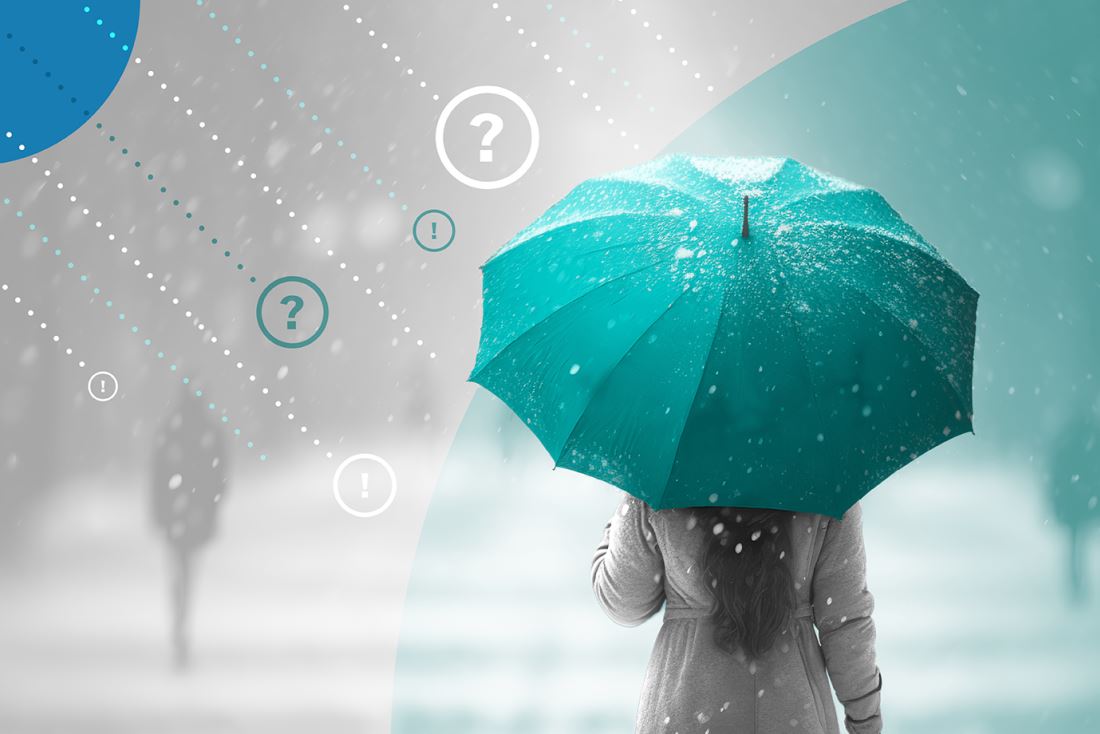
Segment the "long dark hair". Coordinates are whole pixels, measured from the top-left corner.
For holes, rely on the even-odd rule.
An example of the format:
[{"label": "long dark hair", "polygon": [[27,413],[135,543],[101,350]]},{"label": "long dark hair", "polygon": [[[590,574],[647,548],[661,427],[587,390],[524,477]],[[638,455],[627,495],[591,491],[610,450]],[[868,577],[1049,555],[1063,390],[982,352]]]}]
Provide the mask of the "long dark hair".
[{"label": "long dark hair", "polygon": [[713,507],[693,508],[698,521],[707,538],[703,547],[701,563],[707,585],[718,604],[714,613],[716,645],[728,653],[743,652],[751,658],[758,658],[772,647],[777,637],[788,625],[796,600],[793,580],[789,564],[791,551],[789,532],[791,513],[771,510]]}]

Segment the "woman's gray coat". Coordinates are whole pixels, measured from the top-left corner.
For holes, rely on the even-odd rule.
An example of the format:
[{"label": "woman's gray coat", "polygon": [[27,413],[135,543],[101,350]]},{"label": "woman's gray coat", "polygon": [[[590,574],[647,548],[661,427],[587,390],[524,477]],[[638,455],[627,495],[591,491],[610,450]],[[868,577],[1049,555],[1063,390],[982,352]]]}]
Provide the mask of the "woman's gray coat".
[{"label": "woman's gray coat", "polygon": [[756,661],[724,652],[713,643],[712,598],[698,564],[706,530],[696,523],[691,509],[653,511],[644,502],[629,496],[608,523],[592,564],[593,586],[599,603],[613,620],[627,626],[638,625],[665,607],[664,620],[653,649],[640,700],[637,722],[638,734],[733,734],[789,732],[840,734],[829,688],[829,678],[845,711],[845,725],[850,734],[873,734],[881,731],[880,699],[881,678],[875,660],[875,628],[872,620],[873,598],[867,588],[860,505],[853,506],[840,521],[820,515],[795,514],[791,521],[792,570],[798,603],[791,623],[768,652]]}]

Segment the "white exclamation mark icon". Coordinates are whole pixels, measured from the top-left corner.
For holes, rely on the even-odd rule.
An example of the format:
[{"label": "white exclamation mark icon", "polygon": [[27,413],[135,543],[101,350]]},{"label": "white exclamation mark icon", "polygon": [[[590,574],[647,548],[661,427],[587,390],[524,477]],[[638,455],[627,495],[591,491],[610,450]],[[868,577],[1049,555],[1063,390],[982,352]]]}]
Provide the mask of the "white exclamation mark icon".
[{"label": "white exclamation mark icon", "polygon": [[361,473],[360,475],[362,488],[361,497],[363,499],[368,499],[368,487],[369,473]]}]

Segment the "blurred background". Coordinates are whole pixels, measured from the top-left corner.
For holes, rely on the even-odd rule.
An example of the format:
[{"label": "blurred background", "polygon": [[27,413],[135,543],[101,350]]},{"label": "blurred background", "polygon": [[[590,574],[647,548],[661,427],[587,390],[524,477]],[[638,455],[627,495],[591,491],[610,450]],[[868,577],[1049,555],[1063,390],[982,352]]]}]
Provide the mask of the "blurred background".
[{"label": "blurred background", "polygon": [[[610,487],[558,471],[500,404],[465,383],[478,339],[481,262],[581,179],[677,150],[708,154],[783,154],[878,189],[980,292],[974,435],[954,440],[897,474],[864,501],[872,590],[877,594],[885,715],[898,732],[1093,732],[1100,726],[1096,448],[1097,279],[1097,96],[1099,12],[1091,3],[905,2],[822,2],[380,3],[146,2],[129,69],[93,121],[43,154],[0,166],[0,356],[0,732],[382,732],[399,731],[629,731],[655,624],[624,631],[602,617],[588,590],[588,562],[618,497]],[[500,84],[521,94],[538,116],[543,145],[532,170],[498,192],[467,189],[442,170],[432,140],[436,118],[449,98],[476,84]],[[328,330],[307,349],[281,350],[255,326],[255,298],[266,283],[287,274],[307,276],[325,290],[332,311]],[[398,475],[398,497],[387,513],[367,520],[346,514],[332,498],[332,475],[341,460],[364,451],[385,457]],[[426,208],[446,209],[456,220],[456,243],[442,253],[423,252],[410,239],[413,219]],[[119,395],[101,404],[86,386],[97,369],[117,375]],[[190,505],[166,501],[187,475],[199,475]]]}]

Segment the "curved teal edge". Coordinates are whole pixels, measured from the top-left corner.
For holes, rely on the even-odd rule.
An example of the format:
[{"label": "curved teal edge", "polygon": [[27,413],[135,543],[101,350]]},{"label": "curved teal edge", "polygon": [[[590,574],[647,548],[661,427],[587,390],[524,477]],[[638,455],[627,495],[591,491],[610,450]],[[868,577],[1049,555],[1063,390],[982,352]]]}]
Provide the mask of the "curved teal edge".
[{"label": "curved teal edge", "polygon": [[[891,204],[949,259],[983,295],[978,352],[974,395],[981,437],[944,446],[937,456],[986,451],[1001,441],[1027,453],[1042,447],[1036,426],[1048,408],[1047,400],[1023,407],[1009,397],[1010,386],[1044,385],[1043,396],[1054,406],[1071,404],[1080,375],[1091,373],[1100,354],[1089,323],[1099,304],[1085,240],[1100,229],[1100,211],[1087,211],[1082,199],[1061,209],[1038,203],[1021,174],[1028,153],[1059,154],[1086,192],[1100,188],[1097,166],[1085,167],[1073,160],[1097,149],[1099,135],[1086,121],[1097,119],[1100,60],[1090,34],[1100,20],[1100,9],[1084,1],[1058,4],[910,0],[846,28],[800,52],[733,94],[669,145],[666,151],[719,155],[787,155],[884,192]],[[397,652],[392,732],[514,732],[568,728],[586,732],[631,730],[636,697],[607,701],[599,710],[585,710],[561,700],[556,717],[542,719],[536,710],[496,717],[473,693],[465,706],[448,710],[418,708],[416,690],[433,658],[424,658],[421,629],[406,615]],[[470,608],[476,603],[435,587],[423,572],[426,563],[456,553],[455,523],[493,511],[487,504],[464,499],[463,488],[447,478],[460,450],[480,428],[469,411],[460,428],[423,526],[405,605],[412,609],[439,601],[441,608]],[[911,731],[937,731],[946,720],[982,728],[1007,723],[1003,715],[966,707],[895,722]],[[473,692],[488,680],[486,671],[501,651],[481,650],[464,659],[446,658],[453,678]],[[571,674],[603,665],[609,677],[623,669],[610,660],[569,658],[547,663],[541,679],[567,686]],[[1046,317],[1061,311],[1075,317],[1076,348],[1066,348],[1067,335]],[[593,604],[593,615],[575,623],[579,635],[598,635],[608,627]],[[535,513],[524,519],[540,532],[556,531],[567,537],[572,529]],[[536,639],[555,612],[548,610],[525,623]],[[482,624],[510,621],[510,608],[487,609]],[[1046,364],[1054,373],[1047,376],[1037,354],[1055,354],[1066,364]],[[590,597],[587,577],[580,571],[572,594]],[[522,595],[507,578],[499,578],[498,595]],[[1023,710],[1012,715],[1024,732],[1036,717]],[[653,630],[630,649],[644,659]],[[1073,711],[1062,711],[1055,718],[1071,725]],[[1045,100],[1052,79],[1057,103]],[[501,546],[496,553],[505,557],[518,549]],[[500,492],[524,492],[526,487],[501,487]],[[525,434],[527,430],[515,421],[509,430]],[[470,410],[489,393],[480,391]]]}]

